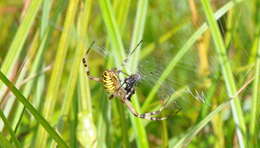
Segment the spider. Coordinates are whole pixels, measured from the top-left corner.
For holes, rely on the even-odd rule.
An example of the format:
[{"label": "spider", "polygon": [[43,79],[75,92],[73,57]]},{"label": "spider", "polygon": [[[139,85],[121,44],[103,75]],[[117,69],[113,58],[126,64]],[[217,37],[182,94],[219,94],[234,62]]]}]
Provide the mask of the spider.
[{"label": "spider", "polygon": [[[86,73],[89,79],[102,83],[103,83],[104,88],[110,95],[109,99],[111,100],[112,98],[117,97],[121,100],[122,103],[126,105],[130,112],[135,116],[139,118],[141,118],[149,120],[164,120],[168,118],[166,117],[150,117],[153,115],[157,115],[161,113],[164,109],[167,103],[160,108],[159,110],[152,112],[145,113],[141,114],[137,112],[134,108],[131,103],[131,98],[135,93],[135,87],[137,83],[141,78],[141,75],[137,73],[135,74],[129,75],[121,70],[114,68],[107,70],[104,71],[101,77],[95,77],[91,75],[89,70],[88,67],[86,58],[90,50],[94,44],[94,42],[92,42],[90,46],[86,52],[85,56],[82,60],[84,66],[86,70]],[[121,73],[127,76],[122,83],[119,77],[120,72]],[[142,39],[135,48],[129,55],[131,55],[138,47],[142,42]],[[127,63],[128,57],[123,61]]]}]

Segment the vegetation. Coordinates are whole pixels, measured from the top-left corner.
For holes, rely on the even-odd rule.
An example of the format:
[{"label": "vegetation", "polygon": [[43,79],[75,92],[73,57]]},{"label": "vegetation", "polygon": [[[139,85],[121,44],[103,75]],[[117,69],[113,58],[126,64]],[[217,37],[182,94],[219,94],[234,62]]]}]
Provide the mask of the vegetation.
[{"label": "vegetation", "polygon": [[[70,0],[26,0],[22,1],[0,1],[0,24],[1,28],[0,53],[0,131],[0,147],[68,147],[136,147],[140,148],[157,147],[259,147],[259,112],[258,108],[260,96],[260,4],[258,0],[247,1],[243,0],[223,1],[195,0],[180,1],[176,0],[154,1],[142,0],[138,1],[128,0]],[[167,120],[159,121],[150,121],[137,118],[130,113],[125,105],[118,99],[109,100],[109,95],[104,89],[102,84],[88,79],[83,65],[81,61],[90,45],[94,40],[95,44],[87,58],[91,74],[95,76],[101,76],[104,70],[114,68],[123,69],[127,74],[141,73],[142,79],[136,87],[137,93],[130,99],[137,111],[142,113],[156,110],[165,102],[170,99],[169,104],[161,116],[169,116]],[[130,54],[141,40],[143,44]],[[177,104],[182,110],[175,114]],[[127,76],[119,75],[122,79]]]}]

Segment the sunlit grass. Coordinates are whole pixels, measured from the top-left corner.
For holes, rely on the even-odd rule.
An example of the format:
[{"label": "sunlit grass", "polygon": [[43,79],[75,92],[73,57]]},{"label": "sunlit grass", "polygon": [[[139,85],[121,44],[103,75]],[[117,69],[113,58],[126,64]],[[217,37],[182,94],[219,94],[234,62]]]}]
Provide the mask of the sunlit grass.
[{"label": "sunlit grass", "polygon": [[[0,2],[0,25],[2,29],[0,45],[0,61],[1,65],[0,82],[0,122],[0,147],[53,147],[57,145],[64,147],[179,147],[187,146],[194,147],[231,147],[235,144],[239,147],[259,145],[257,118],[259,114],[257,107],[259,103],[259,83],[260,63],[259,56],[260,52],[259,33],[259,8],[256,1],[211,1],[206,0],[196,1],[165,1],[101,0],[97,1],[89,0],[63,1],[39,0],[27,0],[23,2]],[[182,108],[181,112],[164,121],[148,121],[134,117],[118,99],[107,100],[109,95],[104,91],[101,83],[89,80],[86,75],[81,61],[92,40],[106,54],[100,56],[94,48],[88,56],[89,69],[92,75],[101,76],[105,69],[117,68],[131,74],[147,69],[156,71],[147,72],[148,76],[142,75],[144,80],[151,81],[149,85],[137,85],[137,90],[131,101],[138,112],[151,111],[160,107],[160,100],[167,96],[179,102]],[[123,61],[131,51],[143,39],[143,44],[130,56],[127,64],[121,68]],[[196,93],[202,94],[200,102],[196,102]],[[192,90],[191,94],[186,90]]]}]

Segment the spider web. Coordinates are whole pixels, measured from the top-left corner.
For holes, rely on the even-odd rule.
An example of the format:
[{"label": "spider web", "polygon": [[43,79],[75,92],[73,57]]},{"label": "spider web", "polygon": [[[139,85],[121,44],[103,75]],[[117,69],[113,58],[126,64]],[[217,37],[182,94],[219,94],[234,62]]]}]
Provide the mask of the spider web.
[{"label": "spider web", "polygon": [[[198,69],[197,62],[195,61],[188,63],[181,61],[175,67],[173,71],[166,80],[160,83],[160,87],[155,98],[155,102],[165,102],[169,100],[175,100],[170,102],[172,103],[166,108],[179,108],[175,106],[178,106],[183,109],[189,108],[195,105],[199,106],[206,105],[210,106],[206,99],[203,89],[200,89],[200,84],[203,79],[199,77],[197,69]],[[168,63],[167,62],[163,63],[163,59],[150,57],[146,59],[139,62],[138,68],[138,72],[142,78],[138,84],[137,89],[141,89],[145,93],[146,97],[149,96],[149,93],[158,82],[160,77],[165,69]],[[183,73],[188,73],[191,77],[188,79],[182,79],[181,77]],[[165,61],[170,61],[166,59]],[[145,102],[145,98],[143,101]],[[186,55],[189,56],[191,55]],[[185,56],[184,59],[185,61]]]},{"label": "spider web", "polygon": [[[157,92],[155,101],[158,105],[158,102],[166,102],[169,98],[174,97],[175,92],[178,99],[175,100],[173,104],[177,104],[181,106],[181,108],[188,108],[194,104],[194,102],[201,104],[208,104],[202,89],[201,91],[198,84],[201,80],[198,76],[197,71],[198,65],[197,67],[198,61],[195,60],[193,61],[190,59],[191,55],[187,55],[185,59],[185,56],[175,67],[172,73],[168,77],[165,81],[160,84],[160,88]],[[136,87],[138,91],[139,96],[145,99],[149,93],[149,92],[158,82],[158,80],[170,60],[170,58],[164,55],[160,57],[154,57],[149,56],[149,58],[139,61],[137,73],[141,75],[142,79],[141,80]],[[106,49],[104,45],[100,45],[100,40],[96,43],[95,43],[92,50],[97,53],[103,57],[107,57],[112,56],[110,50]],[[89,46],[86,39],[80,38],[80,37],[75,29],[68,32],[69,33],[73,42],[80,40],[80,42],[85,43],[85,48],[86,50]],[[186,73],[190,73],[190,79],[186,80],[181,78],[180,74],[177,73],[180,71]],[[63,28],[50,21],[50,25],[61,32],[64,31]],[[189,58],[188,62],[184,60],[188,57]],[[126,76],[121,76],[122,80]],[[129,49],[129,53],[133,50]],[[177,93],[182,92],[181,95]],[[173,54],[170,55],[173,56]]]}]

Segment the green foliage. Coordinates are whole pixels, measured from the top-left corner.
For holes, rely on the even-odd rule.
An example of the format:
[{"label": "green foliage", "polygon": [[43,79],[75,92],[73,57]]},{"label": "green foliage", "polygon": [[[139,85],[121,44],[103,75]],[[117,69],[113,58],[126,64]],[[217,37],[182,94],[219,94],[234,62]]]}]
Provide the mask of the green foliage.
[{"label": "green foliage", "polygon": [[[0,81],[0,121],[0,147],[64,147],[122,147],[126,148],[135,147],[142,148],[157,147],[231,147],[235,144],[239,147],[255,147],[260,146],[258,116],[259,97],[260,53],[260,6],[258,1],[215,1],[203,0],[199,1],[191,0],[186,1],[170,0],[163,1],[103,0],[96,1],[92,0],[57,1],[45,0],[25,0],[16,2],[6,1],[0,2],[0,24],[1,28],[0,53]],[[88,79],[81,61],[92,40],[96,43],[87,58],[91,75],[100,76],[105,69],[118,68],[129,74],[141,73],[142,79],[136,87],[136,94],[130,99],[136,110],[141,113],[156,110],[169,98],[166,109],[161,116],[170,115],[166,121],[149,121],[137,118],[130,113],[125,105],[117,98],[110,100],[101,83]],[[144,44],[138,47],[133,54],[128,55],[142,39]],[[176,114],[176,107],[183,109]],[[126,56],[128,63],[122,64]],[[127,76],[119,75],[122,79]]]}]

